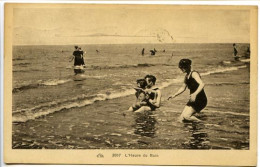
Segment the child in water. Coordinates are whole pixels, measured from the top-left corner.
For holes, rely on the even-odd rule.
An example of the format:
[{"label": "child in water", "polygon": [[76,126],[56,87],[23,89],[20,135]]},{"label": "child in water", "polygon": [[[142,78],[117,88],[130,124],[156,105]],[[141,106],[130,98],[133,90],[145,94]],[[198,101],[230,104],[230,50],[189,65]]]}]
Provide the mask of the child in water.
[{"label": "child in water", "polygon": [[147,105],[149,97],[149,95],[142,91],[143,92],[140,92],[135,104],[133,104],[132,108],[131,110],[130,108],[131,112],[133,108],[133,112],[134,111],[138,109],[143,106]]},{"label": "child in water", "polygon": [[149,94],[144,91],[147,85],[146,80],[144,79],[138,79],[137,82],[137,88],[135,88],[136,92],[135,94],[136,96],[136,102],[127,110],[130,111],[135,111],[142,107],[143,106],[147,105],[147,104],[149,101]]}]

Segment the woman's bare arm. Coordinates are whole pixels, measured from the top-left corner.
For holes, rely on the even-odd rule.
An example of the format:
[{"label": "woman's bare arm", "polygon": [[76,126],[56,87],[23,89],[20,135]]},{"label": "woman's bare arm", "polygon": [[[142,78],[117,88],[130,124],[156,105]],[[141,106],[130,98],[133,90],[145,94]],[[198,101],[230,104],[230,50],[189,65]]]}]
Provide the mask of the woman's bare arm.
[{"label": "woman's bare arm", "polygon": [[174,98],[179,95],[183,93],[186,89],[187,86],[186,83],[183,83],[180,89],[173,95],[169,97],[168,96],[168,100],[172,98]]}]

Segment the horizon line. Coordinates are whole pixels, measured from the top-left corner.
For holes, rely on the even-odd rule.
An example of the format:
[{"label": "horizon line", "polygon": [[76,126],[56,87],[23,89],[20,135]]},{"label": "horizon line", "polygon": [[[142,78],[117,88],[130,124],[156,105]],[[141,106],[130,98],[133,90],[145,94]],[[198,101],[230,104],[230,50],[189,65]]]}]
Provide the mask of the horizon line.
[{"label": "horizon line", "polygon": [[142,45],[143,44],[143,45],[152,44],[234,44],[232,43],[241,44],[250,44],[250,42],[196,42],[198,43],[190,42],[177,42],[173,43],[107,43],[93,44],[94,43],[89,44],[85,43],[87,44],[81,44],[77,43],[73,44],[14,44],[11,46],[60,46],[77,45],[133,45],[138,44]]}]

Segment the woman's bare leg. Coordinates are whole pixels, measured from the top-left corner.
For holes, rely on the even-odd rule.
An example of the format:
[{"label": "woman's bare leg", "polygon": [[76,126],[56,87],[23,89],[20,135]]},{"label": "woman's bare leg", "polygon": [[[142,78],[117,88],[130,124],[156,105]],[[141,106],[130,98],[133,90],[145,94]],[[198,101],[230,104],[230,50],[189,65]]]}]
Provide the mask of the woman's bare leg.
[{"label": "woman's bare leg", "polygon": [[151,111],[151,108],[147,106],[142,106],[142,107],[135,111],[135,113],[142,113],[146,112]]},{"label": "woman's bare leg", "polygon": [[134,111],[133,107],[128,107],[130,108],[126,111],[130,112],[133,112]]},{"label": "woman's bare leg", "polygon": [[193,116],[196,112],[193,108],[189,106],[185,106],[185,107],[180,117],[181,117],[182,120],[194,121],[198,122],[202,121],[201,120],[197,118],[194,116]]}]

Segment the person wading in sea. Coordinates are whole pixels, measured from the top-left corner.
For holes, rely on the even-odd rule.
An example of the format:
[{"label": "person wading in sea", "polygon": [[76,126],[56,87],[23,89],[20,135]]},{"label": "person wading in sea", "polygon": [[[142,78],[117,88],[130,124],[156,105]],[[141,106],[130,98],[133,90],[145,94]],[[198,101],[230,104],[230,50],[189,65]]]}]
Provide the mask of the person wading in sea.
[{"label": "person wading in sea", "polygon": [[185,107],[180,117],[180,121],[186,120],[189,121],[197,121],[197,122],[201,121],[201,120],[195,117],[194,114],[199,112],[206,107],[207,103],[207,98],[204,89],[205,84],[202,82],[200,74],[196,71],[192,70],[191,65],[192,61],[188,59],[181,59],[179,63],[179,68],[183,71],[181,72],[186,73],[182,87],[173,95],[167,98],[169,100],[181,94],[185,91],[187,87],[190,91],[190,98]]}]

